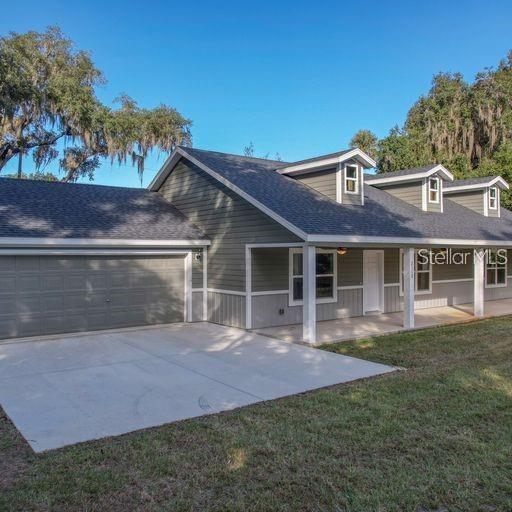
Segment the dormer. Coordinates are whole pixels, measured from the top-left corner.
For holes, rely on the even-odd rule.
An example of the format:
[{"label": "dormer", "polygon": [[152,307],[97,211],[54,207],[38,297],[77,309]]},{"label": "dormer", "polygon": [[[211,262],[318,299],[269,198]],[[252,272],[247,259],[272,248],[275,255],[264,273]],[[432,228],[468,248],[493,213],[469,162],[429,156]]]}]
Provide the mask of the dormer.
[{"label": "dormer", "polygon": [[379,188],[408,203],[413,205],[422,210],[428,212],[443,212],[443,192],[446,184],[453,181],[453,175],[443,166],[438,164],[416,168],[400,170],[400,171],[365,176],[365,181],[370,185]]},{"label": "dormer", "polygon": [[335,153],[321,156],[284,165],[276,170],[281,174],[286,175],[298,180],[328,197],[342,204],[353,205],[364,205],[364,169],[376,167],[376,162],[365,153],[357,148]]},{"label": "dormer", "polygon": [[500,217],[501,210],[500,205],[500,201],[501,191],[510,189],[508,183],[499,176],[494,177],[485,177],[461,180],[457,180],[447,185],[444,192],[450,200],[477,212],[482,215],[489,217]]}]

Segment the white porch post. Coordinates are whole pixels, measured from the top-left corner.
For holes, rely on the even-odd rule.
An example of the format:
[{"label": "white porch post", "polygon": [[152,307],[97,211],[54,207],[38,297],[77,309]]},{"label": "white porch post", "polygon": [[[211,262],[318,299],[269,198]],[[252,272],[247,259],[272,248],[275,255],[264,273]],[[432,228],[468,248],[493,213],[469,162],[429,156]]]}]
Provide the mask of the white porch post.
[{"label": "white porch post", "polygon": [[314,344],[316,341],[316,247],[313,245],[305,245],[303,251],[303,341]]},{"label": "white porch post", "polygon": [[245,329],[252,329],[252,252],[251,248],[246,245],[245,252],[245,267],[246,273],[245,286],[246,290],[245,303]]},{"label": "white porch post", "polygon": [[414,328],[414,303],[415,281],[415,248],[405,248],[403,251],[403,283],[404,289],[403,293],[404,301],[404,311],[403,326],[406,328]]},{"label": "white porch post", "polygon": [[483,249],[474,249],[474,277],[473,281],[474,285],[474,317],[480,317],[484,316],[484,277],[485,257],[485,253]]}]

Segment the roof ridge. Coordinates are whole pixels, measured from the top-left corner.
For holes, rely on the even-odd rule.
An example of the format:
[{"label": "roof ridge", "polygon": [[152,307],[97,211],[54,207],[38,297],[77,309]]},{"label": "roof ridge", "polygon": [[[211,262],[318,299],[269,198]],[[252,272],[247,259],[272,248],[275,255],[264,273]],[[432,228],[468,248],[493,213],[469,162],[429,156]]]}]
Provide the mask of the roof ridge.
[{"label": "roof ridge", "polygon": [[283,161],[259,157],[251,157],[243,155],[232,153],[223,152],[217,151],[198,148],[182,146],[178,146],[185,151],[190,150],[216,154],[221,155],[233,156],[239,158],[243,158],[249,160],[257,160],[274,163],[286,164],[290,164],[292,162],[287,162]]}]

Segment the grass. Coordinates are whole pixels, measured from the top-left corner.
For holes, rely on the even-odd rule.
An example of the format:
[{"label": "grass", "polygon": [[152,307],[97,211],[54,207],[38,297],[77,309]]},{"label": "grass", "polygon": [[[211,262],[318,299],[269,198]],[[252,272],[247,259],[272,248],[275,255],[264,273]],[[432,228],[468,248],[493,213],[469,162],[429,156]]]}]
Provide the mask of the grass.
[{"label": "grass", "polygon": [[35,456],[6,417],[0,414],[0,510],[79,510],[96,511],[225,510],[426,511],[499,511],[512,509],[512,316],[450,326],[323,346],[327,350],[405,367],[407,371],[260,404],[229,412],[66,448]]}]

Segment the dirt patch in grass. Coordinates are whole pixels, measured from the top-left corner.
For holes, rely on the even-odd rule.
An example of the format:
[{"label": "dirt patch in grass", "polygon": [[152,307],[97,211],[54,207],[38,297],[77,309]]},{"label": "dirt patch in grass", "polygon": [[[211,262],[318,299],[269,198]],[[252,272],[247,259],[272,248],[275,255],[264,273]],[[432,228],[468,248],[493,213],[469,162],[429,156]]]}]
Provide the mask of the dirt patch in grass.
[{"label": "dirt patch in grass", "polygon": [[115,511],[140,510],[242,510],[439,511],[470,511],[511,510],[512,494],[512,318],[500,318],[456,326],[449,326],[327,346],[321,348],[375,361],[406,367],[408,371],[330,388],[210,416],[34,455],[5,416],[0,416],[0,510],[104,510]]}]

